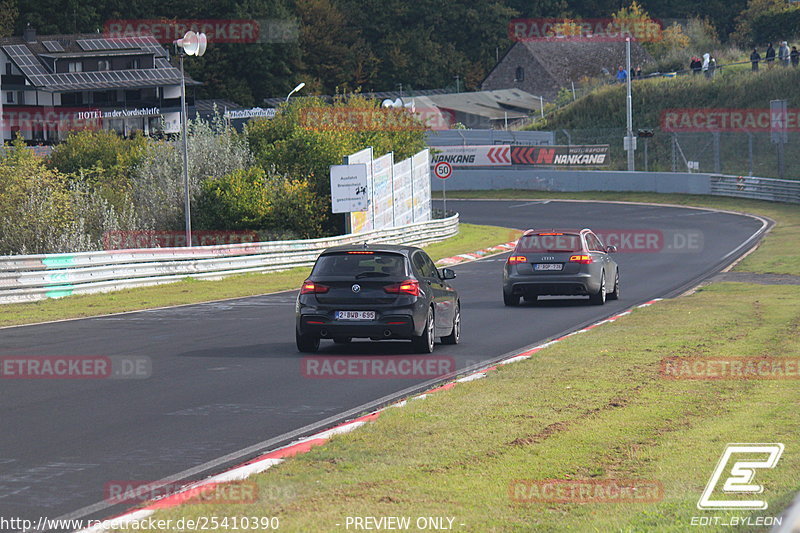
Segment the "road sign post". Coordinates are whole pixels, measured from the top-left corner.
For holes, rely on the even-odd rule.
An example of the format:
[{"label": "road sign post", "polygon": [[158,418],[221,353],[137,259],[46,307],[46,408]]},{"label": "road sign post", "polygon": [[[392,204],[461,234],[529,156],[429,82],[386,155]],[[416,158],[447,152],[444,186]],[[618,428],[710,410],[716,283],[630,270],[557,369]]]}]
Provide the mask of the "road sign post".
[{"label": "road sign post", "polygon": [[445,161],[439,161],[434,166],[434,173],[438,178],[442,179],[442,193],[443,205],[444,217],[446,217],[447,210],[446,209],[446,181],[452,174],[452,165]]}]

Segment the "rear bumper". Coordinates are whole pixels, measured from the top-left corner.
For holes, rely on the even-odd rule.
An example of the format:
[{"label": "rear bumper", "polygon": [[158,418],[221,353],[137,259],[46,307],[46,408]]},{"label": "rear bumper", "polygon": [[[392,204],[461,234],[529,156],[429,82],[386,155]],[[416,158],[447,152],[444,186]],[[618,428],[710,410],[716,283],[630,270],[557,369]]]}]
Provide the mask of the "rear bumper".
[{"label": "rear bumper", "polygon": [[297,325],[298,330],[301,334],[316,336],[323,338],[344,337],[369,338],[392,338],[409,339],[416,334],[413,316],[409,315],[387,315],[373,321],[333,320],[326,315],[304,314],[298,318]]},{"label": "rear bumper", "polygon": [[589,273],[581,273],[561,276],[552,275],[532,276],[509,276],[504,282],[504,290],[507,294],[522,295],[589,295],[597,292],[600,287],[599,281],[594,281]]}]

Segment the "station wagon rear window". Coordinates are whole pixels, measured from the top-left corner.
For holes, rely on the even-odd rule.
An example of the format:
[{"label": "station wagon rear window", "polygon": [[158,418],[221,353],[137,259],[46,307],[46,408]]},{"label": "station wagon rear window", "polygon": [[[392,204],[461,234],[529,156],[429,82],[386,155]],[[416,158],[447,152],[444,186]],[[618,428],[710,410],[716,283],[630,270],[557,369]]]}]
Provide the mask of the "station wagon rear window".
[{"label": "station wagon rear window", "polygon": [[549,232],[543,232],[524,236],[520,239],[517,251],[525,253],[542,253],[573,252],[582,250],[580,234]]}]

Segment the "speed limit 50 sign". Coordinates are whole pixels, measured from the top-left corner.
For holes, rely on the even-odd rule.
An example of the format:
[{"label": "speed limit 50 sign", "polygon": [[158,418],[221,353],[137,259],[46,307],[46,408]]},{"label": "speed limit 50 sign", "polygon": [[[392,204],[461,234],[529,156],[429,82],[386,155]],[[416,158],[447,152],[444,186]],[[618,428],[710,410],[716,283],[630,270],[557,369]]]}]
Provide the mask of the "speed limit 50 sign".
[{"label": "speed limit 50 sign", "polygon": [[434,165],[434,173],[437,177],[441,179],[445,179],[449,178],[452,174],[452,166],[449,162],[441,161]]}]

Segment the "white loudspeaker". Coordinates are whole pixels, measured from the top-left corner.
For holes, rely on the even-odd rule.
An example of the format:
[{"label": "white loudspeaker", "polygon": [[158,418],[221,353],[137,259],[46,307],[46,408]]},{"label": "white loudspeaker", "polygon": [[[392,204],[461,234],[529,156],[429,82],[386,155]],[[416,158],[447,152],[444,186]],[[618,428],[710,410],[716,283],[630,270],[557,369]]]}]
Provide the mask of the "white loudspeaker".
[{"label": "white loudspeaker", "polygon": [[187,31],[183,38],[178,40],[177,45],[185,50],[183,51],[188,55],[202,56],[204,54],[207,47],[207,36],[203,33],[196,33],[192,31]]}]

